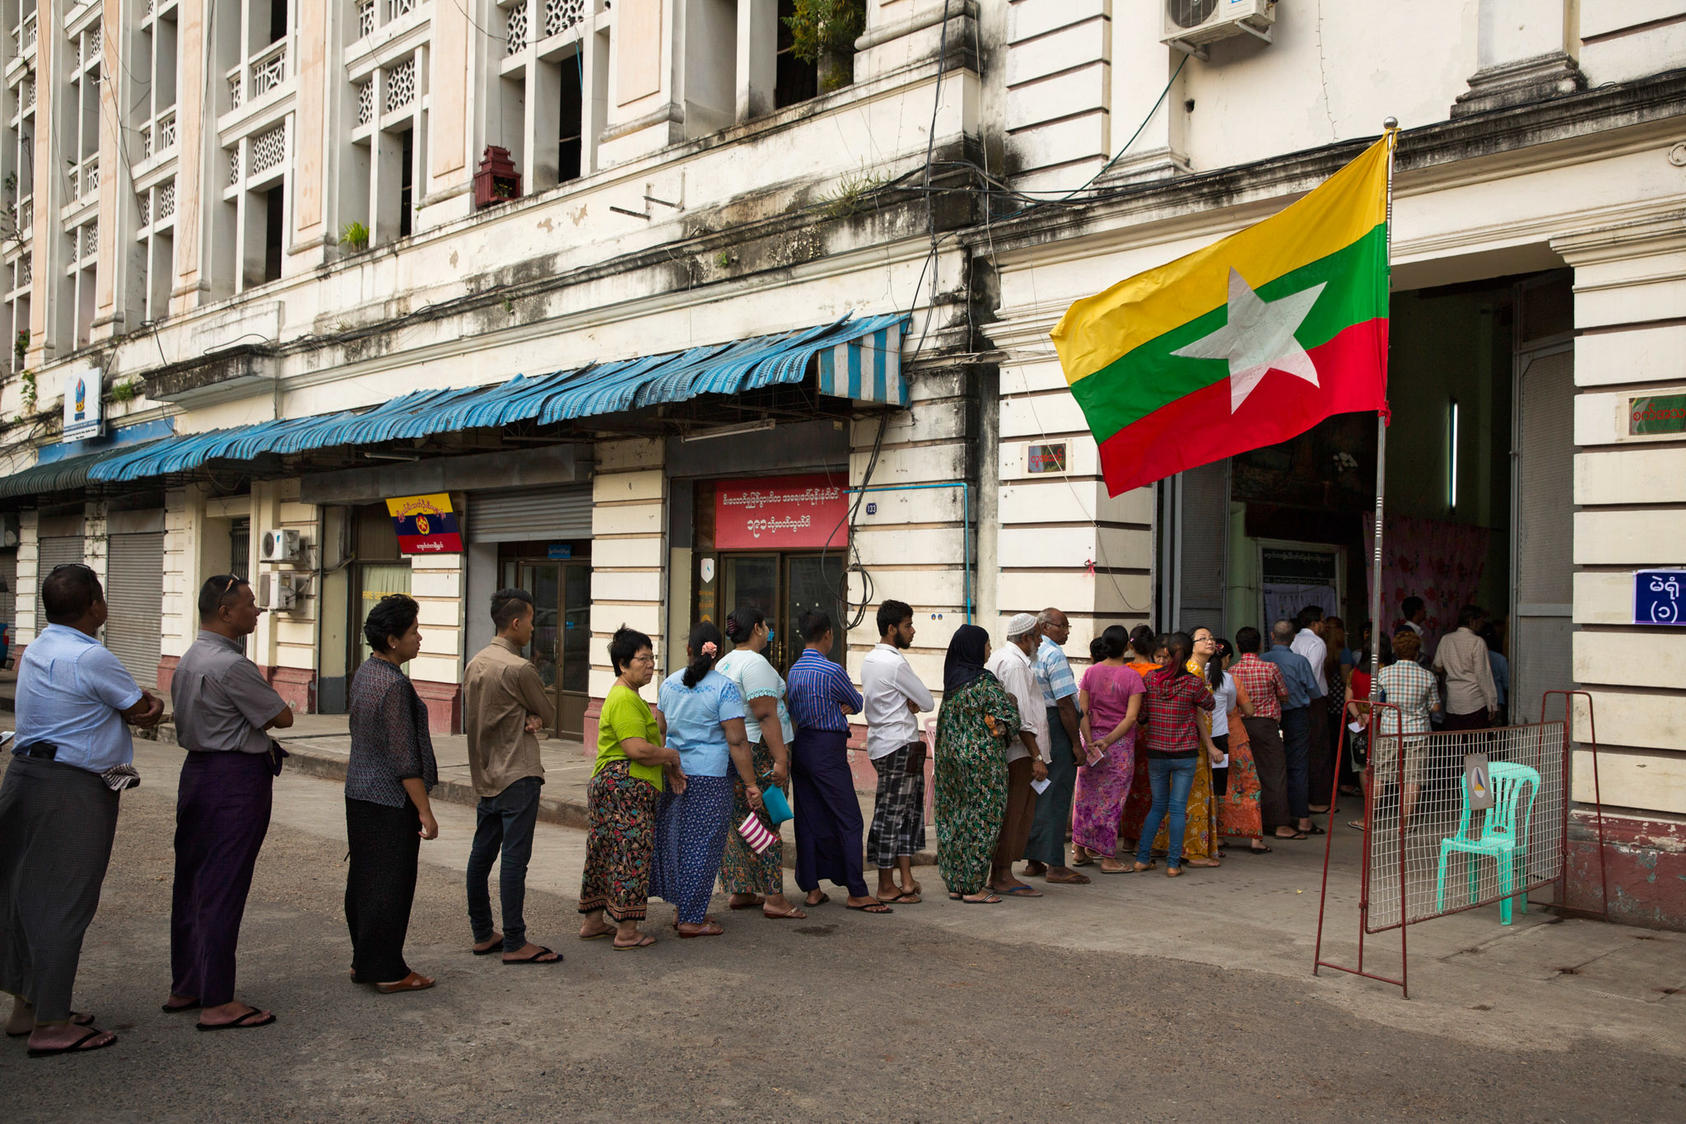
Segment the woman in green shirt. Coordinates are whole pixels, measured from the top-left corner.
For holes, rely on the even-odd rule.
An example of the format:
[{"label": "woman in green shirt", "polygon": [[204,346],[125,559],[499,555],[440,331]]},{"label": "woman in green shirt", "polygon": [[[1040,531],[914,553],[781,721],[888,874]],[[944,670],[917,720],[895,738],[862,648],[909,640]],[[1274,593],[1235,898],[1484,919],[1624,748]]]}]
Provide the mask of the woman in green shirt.
[{"label": "woman in green shirt", "polygon": [[666,783],[677,793],[684,791],[685,779],[677,750],[664,747],[665,729],[638,692],[654,678],[654,657],[649,636],[623,626],[612,637],[608,653],[618,676],[605,699],[599,721],[598,754],[588,792],[590,823],[579,908],[584,917],[579,936],[583,941],[612,936],[615,950],[644,949],[657,941],[637,928],[646,915],[658,800]]}]

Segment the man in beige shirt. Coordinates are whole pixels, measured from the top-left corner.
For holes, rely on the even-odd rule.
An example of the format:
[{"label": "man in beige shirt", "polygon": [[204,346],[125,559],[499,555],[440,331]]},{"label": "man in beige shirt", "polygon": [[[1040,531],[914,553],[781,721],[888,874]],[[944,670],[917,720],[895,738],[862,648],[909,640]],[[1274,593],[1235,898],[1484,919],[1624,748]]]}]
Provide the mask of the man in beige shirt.
[{"label": "man in beige shirt", "polygon": [[1486,616],[1478,606],[1466,605],[1460,609],[1458,630],[1442,638],[1436,648],[1432,670],[1445,676],[1445,719],[1441,728],[1445,731],[1485,729],[1497,714],[1497,694],[1486,643],[1476,633]]},{"label": "man in beige shirt", "polygon": [[[464,678],[464,722],[472,782],[479,797],[476,828],[467,869],[467,899],[476,956],[501,951],[504,964],[560,963],[562,955],[527,940],[523,914],[525,880],[544,775],[536,732],[555,723],[554,708],[534,665],[520,653],[532,640],[535,610],[532,595],[521,589],[503,589],[492,596],[491,613],[498,635],[468,663]],[[493,857],[501,851],[500,893],[503,933],[493,929],[488,883]]]}]

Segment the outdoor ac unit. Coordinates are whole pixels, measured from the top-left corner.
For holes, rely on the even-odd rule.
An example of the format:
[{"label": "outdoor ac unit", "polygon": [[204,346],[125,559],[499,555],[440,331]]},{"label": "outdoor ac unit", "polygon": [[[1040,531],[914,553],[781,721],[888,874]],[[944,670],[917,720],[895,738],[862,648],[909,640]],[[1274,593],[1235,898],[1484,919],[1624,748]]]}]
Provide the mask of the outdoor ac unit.
[{"label": "outdoor ac unit", "polygon": [[1164,13],[1162,42],[1190,54],[1203,54],[1204,44],[1246,33],[1270,43],[1275,14],[1276,0],[1164,0]]},{"label": "outdoor ac unit", "polygon": [[263,533],[261,545],[261,560],[268,562],[297,562],[301,555],[301,541],[299,531],[290,529],[282,530],[267,530]]},{"label": "outdoor ac unit", "polygon": [[260,574],[259,583],[259,599],[260,607],[274,611],[288,611],[296,607],[299,596],[299,588],[293,575],[272,571],[265,571]]}]

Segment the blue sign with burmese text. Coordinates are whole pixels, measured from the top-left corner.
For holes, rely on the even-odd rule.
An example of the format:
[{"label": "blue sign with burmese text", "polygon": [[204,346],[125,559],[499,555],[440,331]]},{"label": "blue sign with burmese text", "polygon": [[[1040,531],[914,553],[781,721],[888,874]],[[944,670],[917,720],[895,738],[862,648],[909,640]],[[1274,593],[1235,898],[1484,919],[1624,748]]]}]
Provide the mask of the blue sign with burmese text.
[{"label": "blue sign with burmese text", "polygon": [[1634,574],[1634,623],[1644,625],[1686,625],[1686,575],[1686,570],[1640,570]]}]

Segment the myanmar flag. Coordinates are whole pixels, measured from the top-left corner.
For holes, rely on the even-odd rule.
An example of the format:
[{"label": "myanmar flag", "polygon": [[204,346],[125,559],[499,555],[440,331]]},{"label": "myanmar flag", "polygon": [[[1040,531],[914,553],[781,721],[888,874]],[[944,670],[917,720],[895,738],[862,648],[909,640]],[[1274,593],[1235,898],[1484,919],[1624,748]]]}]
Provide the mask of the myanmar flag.
[{"label": "myanmar flag", "polygon": [[1112,496],[1196,466],[1292,438],[1333,414],[1385,408],[1388,301],[1386,198],[1391,132],[1316,189],[1276,215],[1201,250],[1072,304],[1052,333],[1064,372],[1097,441],[1107,488]]}]

